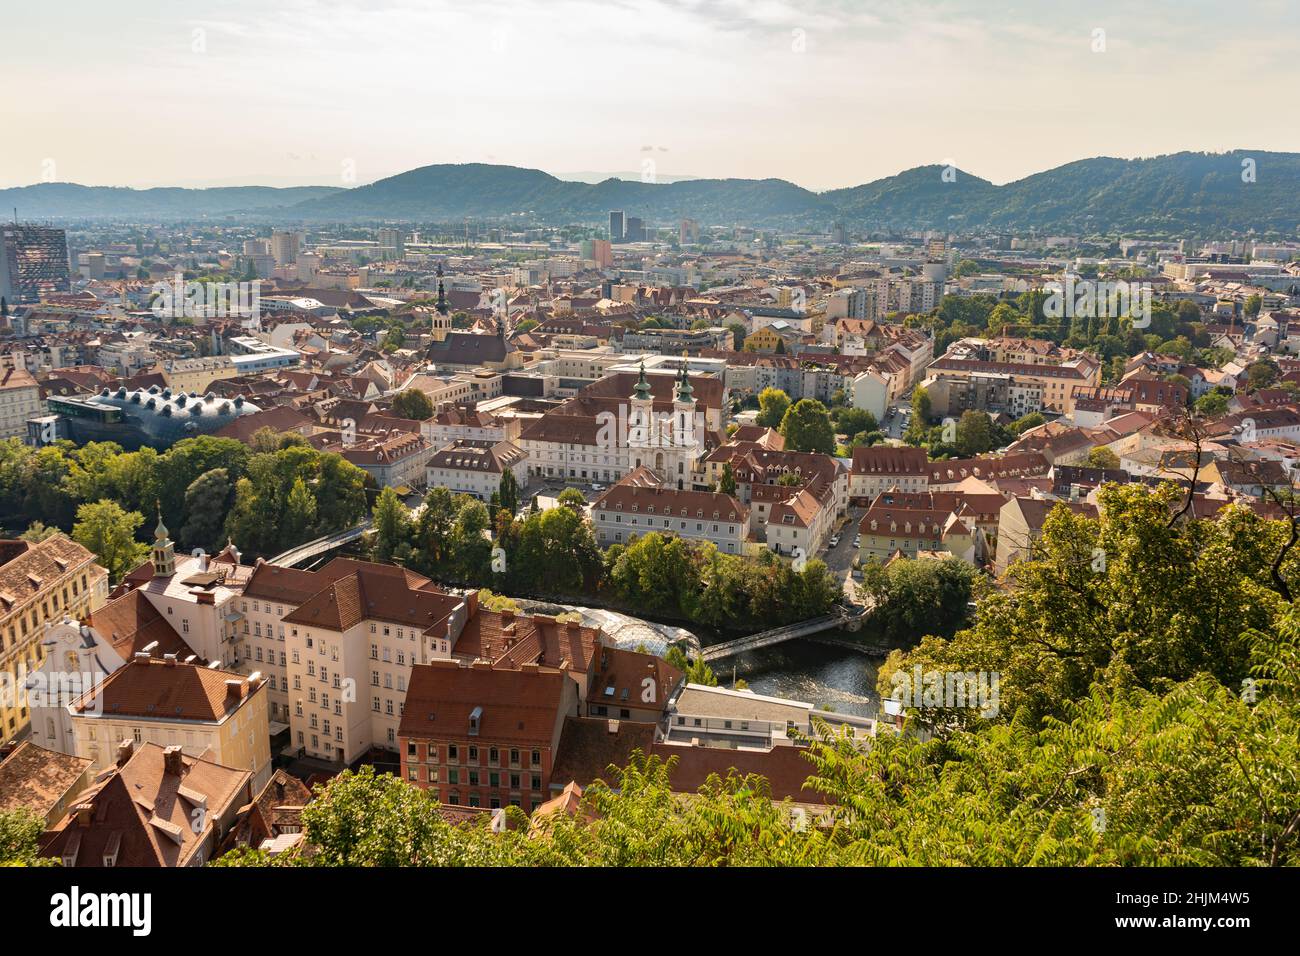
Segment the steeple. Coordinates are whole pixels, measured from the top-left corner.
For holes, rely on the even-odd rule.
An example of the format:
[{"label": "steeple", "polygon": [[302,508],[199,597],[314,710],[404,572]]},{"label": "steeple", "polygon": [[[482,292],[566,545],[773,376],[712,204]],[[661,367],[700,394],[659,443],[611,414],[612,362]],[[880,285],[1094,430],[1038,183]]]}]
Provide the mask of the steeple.
[{"label": "steeple", "polygon": [[444,275],[441,263],[437,266],[438,288],[438,295],[436,307],[437,311],[442,315],[446,315],[448,311],[448,307],[446,301],[444,284],[442,280]]},{"label": "steeple", "polygon": [[637,383],[634,387],[634,392],[632,398],[635,401],[647,401],[651,399],[651,388],[647,382],[643,358],[640,365],[640,373]]},{"label": "steeple", "polygon": [[684,360],[677,380],[675,401],[679,403],[690,404],[694,404],[693,391],[693,387],[690,382],[685,361]]},{"label": "steeple", "polygon": [[169,537],[169,532],[163,521],[160,502],[158,502],[158,521],[155,531],[155,539],[152,546],[151,559],[154,569],[154,577],[160,577],[170,576],[175,573],[175,549],[174,544]]}]

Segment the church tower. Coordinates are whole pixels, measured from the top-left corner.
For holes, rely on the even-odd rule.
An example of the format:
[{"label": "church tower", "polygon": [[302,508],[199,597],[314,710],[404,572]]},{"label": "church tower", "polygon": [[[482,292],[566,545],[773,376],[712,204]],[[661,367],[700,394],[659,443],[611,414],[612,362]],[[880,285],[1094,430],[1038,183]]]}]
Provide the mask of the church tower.
[{"label": "church tower", "polygon": [[159,504],[159,519],[155,531],[155,537],[152,547],[151,561],[154,566],[154,577],[167,577],[175,574],[175,544],[170,540],[168,530],[163,522]]},{"label": "church tower", "polygon": [[657,446],[653,408],[653,399],[652,392],[647,380],[643,360],[642,360],[638,379],[630,399],[630,412],[628,424],[628,445],[630,452],[630,468],[652,463],[653,459],[646,454]]},{"label": "church tower", "polygon": [[445,341],[452,324],[446,299],[443,278],[443,269],[441,263],[437,267],[438,284],[437,288],[438,298],[432,318],[431,336],[433,340],[439,342]]},{"label": "church tower", "polygon": [[673,474],[667,476],[670,482],[674,480],[680,491],[690,485],[697,461],[702,452],[702,435],[697,434],[695,424],[696,401],[690,381],[685,357],[675,386],[673,408],[673,445],[672,468]]}]

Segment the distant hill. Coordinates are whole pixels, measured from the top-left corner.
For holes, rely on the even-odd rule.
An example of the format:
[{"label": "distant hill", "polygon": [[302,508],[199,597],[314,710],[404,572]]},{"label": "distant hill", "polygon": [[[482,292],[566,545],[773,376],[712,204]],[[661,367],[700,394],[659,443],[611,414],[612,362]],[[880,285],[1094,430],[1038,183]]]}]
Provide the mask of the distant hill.
[{"label": "distant hill", "polygon": [[[954,183],[941,180],[942,166],[922,167],[874,183],[822,194],[839,208],[845,221],[874,228],[897,227],[955,229],[972,228],[1049,231],[1070,234],[1119,231],[1156,231],[1206,228],[1245,231],[1252,229],[1294,231],[1300,228],[1300,154],[1257,151],[1236,151],[1220,154],[1186,152],[1144,159],[1127,160],[1102,157],[1077,161],[999,186],[958,171]],[[1254,162],[1254,182],[1243,181],[1243,160]]]},{"label": "distant hill", "polygon": [[[18,206],[22,218],[128,217],[182,218],[239,213],[283,221],[436,220],[521,217],[554,222],[602,220],[612,208],[662,226],[688,216],[710,225],[779,225],[824,228],[837,219],[854,229],[1031,230],[1064,233],[1212,230],[1293,232],[1300,228],[1300,154],[1236,150],[1221,154],[1186,152],[1131,161],[1104,157],[1077,161],[1000,186],[961,170],[926,165],[855,187],[816,193],[783,180],[697,179],[657,184],[609,178],[597,183],[566,181],[539,170],[488,164],[430,165],[351,189],[324,187],[135,190],[53,183],[0,191],[0,211]],[[1243,181],[1243,160],[1253,161],[1253,181]]]},{"label": "distant hill", "polygon": [[340,191],[341,187],[306,186],[281,188],[258,186],[224,187],[201,189],[163,187],[146,189],[90,186],[58,182],[0,189],[0,210],[9,215],[15,207],[21,219],[74,218],[142,218],[181,219],[278,209]]},{"label": "distant hill", "polygon": [[613,178],[594,184],[565,181],[539,170],[480,164],[426,166],[338,194],[300,203],[292,209],[295,214],[322,219],[399,218],[427,220],[509,216],[523,213],[552,220],[601,218],[614,208],[659,224],[690,216],[706,223],[739,223],[828,214],[834,211],[816,194],[783,180],[692,180],[659,185]]}]

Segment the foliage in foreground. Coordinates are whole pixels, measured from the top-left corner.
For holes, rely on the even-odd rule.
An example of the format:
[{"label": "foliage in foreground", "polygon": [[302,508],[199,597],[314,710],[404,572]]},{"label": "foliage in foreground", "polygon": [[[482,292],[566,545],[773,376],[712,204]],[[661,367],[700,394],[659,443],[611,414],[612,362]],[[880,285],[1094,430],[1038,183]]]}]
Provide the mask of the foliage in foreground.
[{"label": "foliage in foreground", "polygon": [[672,763],[638,756],[586,790],[580,815],[552,814],[529,823],[520,810],[510,809],[511,831],[492,833],[487,820],[453,826],[442,819],[430,794],[368,768],[334,778],[304,812],[305,830],[315,853],[270,857],[253,850],[220,859],[218,865],[499,865],[548,866],[930,865],[1294,865],[1300,861],[1300,616],[1292,611],[1276,637],[1256,639],[1253,667],[1259,695],[1253,704],[1203,673],[1160,695],[1137,687],[1119,665],[1083,699],[1067,704],[1064,718],[1048,717],[1036,731],[1024,711],[1013,719],[924,740],[914,734],[883,735],[866,751],[828,733],[809,744],[809,796],[822,795],[832,803],[828,818],[801,827],[790,803],[772,801],[765,780],[733,774],[710,779],[696,796],[683,797],[668,788]]}]

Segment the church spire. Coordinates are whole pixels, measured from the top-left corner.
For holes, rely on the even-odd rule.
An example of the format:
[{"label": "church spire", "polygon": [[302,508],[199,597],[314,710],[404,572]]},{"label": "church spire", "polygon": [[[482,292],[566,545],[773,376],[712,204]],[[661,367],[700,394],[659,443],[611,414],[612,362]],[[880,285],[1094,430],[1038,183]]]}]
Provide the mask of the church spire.
[{"label": "church spire", "polygon": [[169,536],[169,532],[163,521],[160,502],[158,502],[158,523],[155,529],[155,539],[152,546],[151,557],[155,577],[167,577],[175,573],[175,547]]},{"label": "church spire", "polygon": [[446,315],[448,310],[445,294],[445,290],[443,280],[443,269],[441,263],[439,263],[437,269],[438,285],[437,289],[438,295],[436,307],[437,311],[441,314]]},{"label": "church spire", "polygon": [[694,403],[693,391],[693,387],[690,382],[687,370],[686,355],[687,354],[683,353],[683,362],[677,382],[676,391],[676,401],[680,403]]},{"label": "church spire", "polygon": [[643,358],[640,365],[640,371],[638,381],[634,387],[633,400],[640,401],[646,401],[651,399],[651,388],[647,382]]}]

